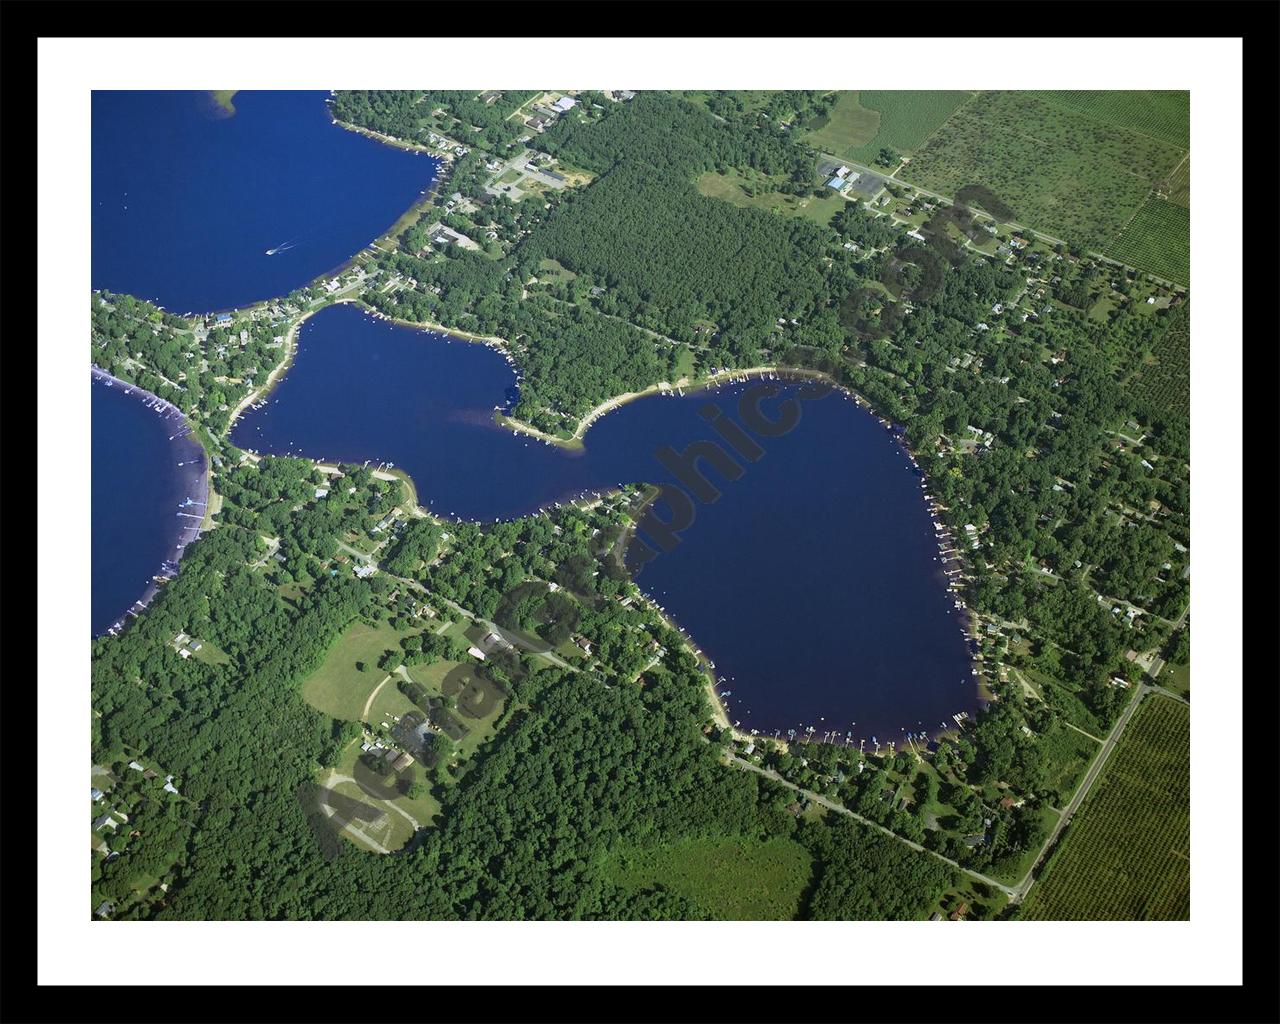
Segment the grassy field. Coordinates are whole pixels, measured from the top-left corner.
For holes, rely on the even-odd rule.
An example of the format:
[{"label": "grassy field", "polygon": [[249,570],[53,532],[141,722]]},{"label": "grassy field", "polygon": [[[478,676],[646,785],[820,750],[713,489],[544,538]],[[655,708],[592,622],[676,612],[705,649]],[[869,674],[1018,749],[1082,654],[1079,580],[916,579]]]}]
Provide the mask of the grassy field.
[{"label": "grassy field", "polygon": [[1189,207],[1157,198],[1154,194],[1149,197],[1130,222],[1124,227],[1104,250],[1106,255],[1125,264],[1147,270],[1158,277],[1183,285],[1189,285],[1190,268]]},{"label": "grassy field", "polygon": [[556,284],[571,281],[577,278],[577,274],[569,270],[557,261],[543,258],[538,264],[537,275],[539,282],[550,284]]},{"label": "grassy field", "polygon": [[1049,768],[1045,785],[1054,792],[1056,805],[1061,807],[1070,799],[1087,767],[1099,750],[1099,742],[1059,721],[1055,722],[1040,739],[1041,751]]},{"label": "grassy field", "polygon": [[[376,629],[358,621],[344,633],[330,650],[320,667],[303,683],[303,695],[307,702],[323,713],[335,719],[359,721],[366,699],[387,673],[377,667],[377,662],[386,650],[399,647],[399,633],[384,623]],[[364,670],[356,669],[357,662],[364,664]]]},{"label": "grassy field", "polygon": [[[766,106],[773,90],[734,90],[733,95],[743,103],[743,113],[758,111]],[[704,90],[677,91],[677,95],[706,109],[708,100],[712,96],[711,92]]]},{"label": "grassy field", "polygon": [[840,157],[851,157],[853,149],[863,146],[871,141],[880,129],[881,116],[877,111],[867,109],[860,103],[858,91],[847,91],[840,94],[831,111],[820,124],[812,124],[802,137],[804,141],[818,150]]},{"label": "grassy field", "polygon": [[748,169],[744,171],[735,170],[723,175],[709,171],[698,178],[697,185],[699,192],[706,196],[722,199],[739,207],[751,207],[788,216],[804,217],[826,227],[834,214],[845,206],[846,200],[833,190],[827,190],[829,194],[817,199],[811,196],[798,197],[773,190],[775,180]]},{"label": "grassy field", "polygon": [[[1018,858],[1012,862],[998,867],[994,865],[987,869],[991,877],[1010,885],[1020,882],[1031,868],[1040,851],[1039,843],[1022,851]],[[1043,834],[1047,836],[1058,821],[1059,813],[1052,807],[1042,804],[1035,812],[1043,827]]]},{"label": "grassy field", "polygon": [[797,915],[802,895],[812,875],[812,861],[806,849],[789,839],[777,837],[761,843],[737,839],[699,839],[664,847],[615,853],[605,867],[606,875],[624,889],[636,891],[660,885],[695,902],[714,918],[724,920],[790,920]]},{"label": "grassy field", "polygon": [[[354,823],[357,830],[389,850],[398,849],[410,839],[415,831],[414,822],[421,828],[432,825],[440,809],[439,802],[429,789],[414,800],[403,794],[389,799],[382,799],[371,794],[354,781],[331,781],[330,773],[326,771],[320,776],[322,784],[327,781],[334,792],[383,812],[376,820],[361,820]],[[335,777],[356,778],[356,762],[361,753],[359,743],[352,743],[344,752],[333,773]],[[424,779],[422,768],[412,766],[400,775],[403,780]],[[341,834],[359,848],[365,850],[371,849],[345,829]]]},{"label": "grassy field", "polygon": [[1189,707],[1168,697],[1152,695],[1140,707],[1094,789],[1063,836],[1020,911],[1020,918],[1034,920],[1188,920],[1190,910]]},{"label": "grassy field", "polygon": [[201,649],[195,652],[193,657],[197,660],[209,665],[218,666],[230,664],[232,659],[224,652],[210,641],[201,640]]},{"label": "grassy field", "polygon": [[864,163],[872,163],[882,147],[887,147],[902,155],[911,155],[967,100],[975,94],[964,91],[927,90],[863,91],[858,94],[858,102],[862,107],[875,113],[878,120],[877,131],[864,143],[851,146],[843,155]]},{"label": "grassy field", "polygon": [[[934,133],[900,176],[906,180],[948,196],[968,185],[979,184],[993,191],[1012,211],[1015,222],[1092,250],[1103,250],[1146,201],[1153,188],[1178,167],[1187,151],[1180,145],[1118,123],[1116,115],[1102,121],[1064,102],[1025,92],[985,92],[962,106]],[[1111,104],[1129,102],[1122,97],[1113,97]]]},{"label": "grassy field", "polygon": [[1190,664],[1180,665],[1170,662],[1161,674],[1158,680],[1159,685],[1185,697],[1189,693],[1190,685]]},{"label": "grassy field", "polygon": [[[505,699],[499,699],[494,706],[478,717],[472,717],[465,698],[458,700],[458,707],[452,714],[468,731],[456,744],[454,749],[459,759],[468,758],[495,734],[497,722],[502,715],[505,705]],[[443,661],[430,665],[413,666],[408,670],[412,679],[422,685],[433,696],[442,696],[442,685],[449,674],[456,670],[459,663],[450,661]],[[461,695],[454,694],[456,700]]]}]

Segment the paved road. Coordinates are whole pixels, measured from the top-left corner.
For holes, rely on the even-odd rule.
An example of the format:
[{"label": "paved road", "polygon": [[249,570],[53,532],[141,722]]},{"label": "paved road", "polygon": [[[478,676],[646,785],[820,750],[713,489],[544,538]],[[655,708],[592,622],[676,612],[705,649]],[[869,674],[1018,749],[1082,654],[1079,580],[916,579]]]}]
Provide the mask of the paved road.
[{"label": "paved road", "polygon": [[1013,902],[1017,902],[1024,898],[1034,883],[1036,870],[1061,833],[1084,800],[1093,784],[1100,774],[1135,711],[1146,694],[1157,688],[1139,684],[1132,698],[1101,747],[1076,792],[1061,813],[1057,822],[1026,875],[1014,889]]},{"label": "paved road", "polygon": [[730,758],[733,763],[769,778],[836,812],[844,814],[897,840],[917,851],[925,853],[980,881],[1005,893],[1012,903],[1020,903],[1035,882],[1035,873],[1045,856],[1085,799],[1109,758],[1137,707],[1148,693],[1159,692],[1175,699],[1182,699],[1160,687],[1141,684],[1106,739],[1072,798],[1061,812],[1057,823],[1044,843],[1027,873],[1017,885],[1010,886],[965,867],[945,856],[916,843],[822,795],[805,789],[781,777],[778,773],[758,766],[735,756]]},{"label": "paved road", "polygon": [[731,761],[743,768],[753,771],[803,795],[829,809],[853,818],[866,826],[873,828],[915,850],[929,855],[947,864],[953,868],[977,880],[1002,891],[1012,899],[1015,895],[1015,889],[973,870],[966,868],[947,857],[901,836],[887,828],[850,810],[845,806],[790,782],[771,770],[763,768],[731,755]]},{"label": "paved road", "polygon": [[367,554],[340,540],[338,540],[337,546],[359,560],[376,568],[377,564],[371,555]]},{"label": "paved road", "polygon": [[[897,184],[906,186],[922,194],[954,204],[954,198],[935,192],[897,176],[906,167],[909,171],[910,163],[902,164],[891,173],[886,173],[883,167],[879,169],[860,164],[846,158],[841,161],[851,168],[863,173],[870,172]],[[1028,236],[1034,236],[1053,245],[1072,246],[1070,242],[1027,227],[1014,221],[1004,222],[1021,234]],[[1115,266],[1131,269],[1130,265],[1099,252],[1091,251],[1087,255]],[[1147,271],[1142,271],[1161,284],[1177,289],[1186,288],[1185,284],[1161,278]],[[1001,223],[981,209],[971,209],[975,216]]]}]

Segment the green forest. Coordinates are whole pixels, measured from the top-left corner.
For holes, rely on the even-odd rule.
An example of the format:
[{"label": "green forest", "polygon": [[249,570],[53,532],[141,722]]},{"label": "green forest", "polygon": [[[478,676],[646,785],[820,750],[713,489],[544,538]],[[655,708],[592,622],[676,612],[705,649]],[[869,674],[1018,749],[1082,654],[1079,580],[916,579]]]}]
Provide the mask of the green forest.
[{"label": "green forest", "polygon": [[[219,324],[187,320],[130,297],[97,292],[91,306],[91,360],[183,408],[210,454],[222,510],[144,615],[93,645],[93,757],[119,780],[111,792],[131,818],[94,858],[93,903],[113,902],[117,917],[180,919],[471,919],[708,918],[743,912],[810,918],[923,918],[975,885],[941,860],[838,813],[825,813],[765,775],[725,765],[742,744],[714,725],[703,674],[683,638],[641,600],[619,557],[635,496],[484,526],[411,516],[403,485],[345,465],[340,488],[308,461],[245,457],[224,439],[231,412],[286,357],[285,337],[312,293]],[[881,204],[850,198],[824,225],[699,194],[698,175],[750,168],[790,195],[826,195],[812,151],[787,128],[827,110],[824,94],[639,94],[625,103],[594,97],[552,123],[532,144],[591,181],[512,202],[484,191],[486,157],[507,151],[521,127],[511,112],[537,93],[388,92],[337,93],[331,104],[339,120],[410,139],[464,125],[476,151],[455,161],[450,185],[471,200],[465,215],[438,196],[436,218],[486,244],[480,253],[433,245],[421,220],[369,263],[361,303],[388,316],[501,338],[523,372],[516,418],[566,438],[599,401],[663,381],[761,364],[823,371],[903,431],[953,534],[965,537],[964,596],[978,620],[990,709],[917,761],[903,754],[874,759],[825,744],[761,745],[751,761],[969,869],[1015,881],[1084,768],[1092,736],[1106,735],[1144,675],[1136,653],[1168,650],[1187,663],[1190,523],[1187,296],[1122,267],[988,223],[966,203],[996,213],[1000,201],[976,187],[943,204],[895,183]],[[420,765],[440,813],[397,853],[375,856],[336,835],[319,781],[360,739],[359,723],[327,717],[302,699],[302,687],[353,623],[390,626],[399,636],[375,660],[379,674],[459,660],[472,637],[428,631],[409,601],[451,616],[455,606],[526,639],[523,651],[495,653],[476,672],[504,698],[493,736],[462,757]],[[735,855],[778,880],[752,904],[689,883]],[[394,517],[375,575],[357,579],[342,545],[383,543],[372,527]],[[132,757],[175,777],[180,796],[129,776]],[[402,677],[388,692],[435,709],[423,685]],[[172,643],[184,632],[220,655],[180,659]],[[971,915],[991,914],[999,899],[986,892]]]}]

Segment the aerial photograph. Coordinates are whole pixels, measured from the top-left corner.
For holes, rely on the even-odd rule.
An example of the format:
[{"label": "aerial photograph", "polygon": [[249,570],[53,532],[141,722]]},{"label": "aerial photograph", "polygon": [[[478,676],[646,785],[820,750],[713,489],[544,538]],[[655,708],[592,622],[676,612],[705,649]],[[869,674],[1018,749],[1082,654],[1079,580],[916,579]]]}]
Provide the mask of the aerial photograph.
[{"label": "aerial photograph", "polygon": [[63,879],[97,932],[118,921],[989,921],[1191,921],[1190,91],[557,89],[555,66],[528,64],[529,89],[93,91],[88,372],[91,397],[91,836],[87,879]]}]

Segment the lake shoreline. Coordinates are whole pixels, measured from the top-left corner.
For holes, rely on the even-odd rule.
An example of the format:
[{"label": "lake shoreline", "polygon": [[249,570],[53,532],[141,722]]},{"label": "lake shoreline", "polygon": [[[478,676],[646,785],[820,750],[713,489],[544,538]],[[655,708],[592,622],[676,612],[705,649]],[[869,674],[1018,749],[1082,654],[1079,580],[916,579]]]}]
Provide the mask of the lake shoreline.
[{"label": "lake shoreline", "polygon": [[[117,635],[126,625],[129,617],[139,615],[154,599],[163,583],[173,578],[180,569],[182,557],[188,545],[198,539],[212,524],[208,507],[215,494],[212,484],[212,466],[208,453],[198,439],[186,414],[171,403],[136,384],[126,381],[91,363],[91,381],[98,381],[109,387],[120,387],[126,396],[135,397],[158,411],[164,419],[180,424],[179,432],[170,437],[169,444],[179,456],[179,463],[185,471],[178,474],[179,490],[185,490],[192,507],[202,510],[198,526],[179,526],[174,535],[175,544],[171,557],[162,562],[139,598],[111,625],[94,634],[95,639],[106,634]],[[198,462],[200,470],[185,469]],[[195,513],[178,513],[192,518]],[[166,566],[175,567],[166,573]]]},{"label": "lake shoreline", "polygon": [[[897,452],[896,462],[900,467],[904,456],[909,463],[912,496],[906,500],[921,503],[917,506],[924,515],[925,534],[919,539],[927,545],[924,555],[926,567],[932,566],[931,573],[936,588],[933,592],[943,605],[936,610],[940,618],[936,621],[950,620],[950,626],[943,625],[938,627],[945,636],[946,650],[955,642],[957,658],[955,665],[956,680],[963,675],[968,685],[962,698],[953,704],[950,699],[936,708],[933,719],[927,714],[908,714],[896,719],[891,728],[886,722],[878,730],[882,736],[897,738],[906,746],[906,736],[898,736],[900,725],[904,734],[907,729],[911,729],[911,738],[923,742],[955,727],[945,724],[955,711],[963,710],[972,716],[982,699],[978,689],[980,679],[974,670],[977,664],[974,659],[972,644],[976,631],[960,598],[963,581],[957,572],[960,568],[958,553],[950,539],[951,533],[945,530],[939,518],[943,511],[937,508],[931,497],[922,471],[906,445],[901,426],[875,414],[869,403],[850,388],[840,383],[822,369],[773,364],[732,370],[724,370],[706,375],[695,381],[681,380],[676,389],[655,385],[642,392],[613,396],[597,406],[593,413],[583,417],[579,427],[583,435],[588,435],[591,427],[601,422],[608,413],[620,408],[634,405],[639,398],[652,397],[657,394],[668,394],[686,399],[692,398],[692,408],[696,410],[701,404],[723,400],[728,405],[735,405],[743,394],[756,390],[768,393],[771,389],[787,384],[800,389],[797,398],[816,398],[839,391],[847,401],[855,402],[861,412],[870,414],[875,422],[866,421],[868,430],[888,440]],[[393,471],[387,471],[413,487],[413,493],[407,501],[416,514],[429,516],[435,520],[443,522],[459,518],[480,524],[488,523],[494,514],[481,509],[473,514],[462,507],[456,508],[456,514],[444,513],[443,508],[450,503],[447,498],[450,488],[447,481],[439,477],[440,469],[429,469],[435,464],[429,462],[426,466],[408,467],[397,465]],[[375,310],[371,311],[358,301],[346,303],[356,308],[345,317],[358,313],[356,319],[366,322],[372,330],[375,322],[381,320],[389,326],[418,332],[402,339],[401,345],[407,343],[410,351],[424,340],[434,341],[459,339],[469,342],[479,342],[501,354],[510,368],[512,361],[504,346],[503,339],[466,332],[455,332],[441,325],[418,322],[407,322]],[[750,726],[745,732],[731,725],[735,711],[747,723],[747,705],[729,707],[727,699],[721,699],[717,691],[718,679],[714,674],[715,668],[688,631],[673,625],[698,658],[705,676],[709,668],[711,673],[707,680],[708,694],[714,719],[723,727],[729,725],[736,735],[748,740]],[[360,346],[363,335],[343,318],[343,325],[329,341],[336,351],[350,350],[351,346]],[[590,503],[591,497],[578,493],[576,497],[551,496],[544,501],[544,496],[539,496],[539,504],[530,507],[527,511],[503,514],[503,519],[533,514],[540,509],[548,507],[550,502],[571,504],[576,506]],[[648,601],[656,607],[657,601],[664,600],[662,588],[654,589],[641,577],[635,580]],[[799,741],[804,743],[803,723],[822,721],[821,714],[806,711],[791,724],[800,732]],[[771,727],[779,722],[776,715],[767,730],[762,722],[757,738],[779,738],[772,735],[775,731],[779,732],[780,742],[787,739],[786,727],[776,730]],[[476,408],[474,416],[466,421],[480,426],[493,417],[492,404],[488,411],[482,412],[483,406]],[[425,396],[434,392],[413,388],[411,396],[404,396],[412,403],[420,403],[428,400]],[[438,502],[443,496],[446,500],[440,511],[421,503],[425,497],[434,497]],[[423,482],[423,488],[418,488],[414,475],[420,469],[429,475]],[[727,384],[726,395],[712,399],[709,391],[724,389]],[[844,731],[837,735],[831,735],[828,740],[839,744],[844,741]],[[386,459],[388,454],[384,448],[377,448],[382,453],[369,463],[372,469],[377,458]],[[930,727],[914,723],[917,718],[928,719],[934,724]],[[816,743],[827,738],[820,729],[812,738]],[[755,706],[756,701],[748,699],[748,703],[758,716],[763,708]],[[612,476],[605,479],[615,482],[636,477]],[[730,677],[734,672],[727,665],[719,671]],[[358,464],[359,459],[344,459],[344,464]],[[747,688],[734,686],[745,690],[739,699],[748,697]],[[558,439],[561,450],[568,446],[562,439]],[[595,484],[584,484],[588,490],[595,491]],[[583,455],[587,455],[586,446],[579,442]],[[300,331],[295,340],[295,346],[300,346]],[[299,436],[292,432],[284,436],[294,439]],[[758,380],[764,384],[764,388],[754,388]],[[447,400],[440,394],[433,401]],[[580,486],[575,483],[574,492],[580,491]],[[911,658],[905,656],[905,663],[913,662]],[[601,446],[592,444],[593,452]],[[654,407],[661,407],[664,403],[654,403]],[[904,659],[894,656],[895,663]],[[238,425],[243,426],[245,420],[239,420]],[[596,456],[607,455],[601,450]],[[924,535],[932,539],[924,542]],[[724,638],[720,636],[720,642],[723,647]],[[940,730],[937,724],[941,719],[942,725]],[[563,454],[580,454],[574,451]],[[726,661],[734,660],[726,655]],[[829,709],[825,714],[831,718]],[[730,681],[724,685],[735,685]],[[397,455],[397,461],[404,461]],[[334,332],[326,330],[326,335]],[[958,628],[959,634],[952,632]],[[942,616],[945,607],[947,614]]]},{"label": "lake shoreline", "polygon": [[296,355],[301,327],[306,320],[330,306],[354,302],[350,297],[333,301],[319,308],[302,313],[286,334],[284,345],[286,355],[272,370],[262,385],[243,398],[231,413],[221,434],[228,438],[237,418],[248,408],[264,398],[280,381],[291,366]]}]

